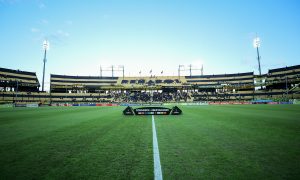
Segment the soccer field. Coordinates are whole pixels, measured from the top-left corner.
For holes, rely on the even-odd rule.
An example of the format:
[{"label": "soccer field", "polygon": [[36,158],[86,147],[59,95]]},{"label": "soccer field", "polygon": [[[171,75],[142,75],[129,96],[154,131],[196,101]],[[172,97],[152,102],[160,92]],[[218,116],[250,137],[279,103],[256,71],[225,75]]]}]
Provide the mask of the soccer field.
[{"label": "soccer field", "polygon": [[[152,132],[152,116],[122,116],[122,110],[126,107],[43,107],[41,108],[0,108],[0,179],[154,179]],[[225,105],[223,106],[182,106],[183,114],[179,116],[154,116],[155,120],[163,179],[300,179],[300,105]]]}]

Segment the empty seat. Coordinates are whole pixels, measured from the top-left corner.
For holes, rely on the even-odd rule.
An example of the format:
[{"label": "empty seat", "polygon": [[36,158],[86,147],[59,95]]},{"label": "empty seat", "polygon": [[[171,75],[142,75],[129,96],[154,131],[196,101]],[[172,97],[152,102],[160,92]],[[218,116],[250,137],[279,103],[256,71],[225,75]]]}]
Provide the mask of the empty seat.
[{"label": "empty seat", "polygon": [[128,80],[123,80],[122,79],[121,84],[127,84],[128,82]]},{"label": "empty seat", "polygon": [[169,84],[173,83],[174,81],[170,79],[166,79],[165,81],[164,79],[164,83]]},{"label": "empty seat", "polygon": [[144,84],[145,82],[145,80],[143,79],[139,79],[138,82],[138,84]]},{"label": "empty seat", "polygon": [[156,82],[154,83],[158,84],[162,83],[162,80],[158,79],[154,81]]}]

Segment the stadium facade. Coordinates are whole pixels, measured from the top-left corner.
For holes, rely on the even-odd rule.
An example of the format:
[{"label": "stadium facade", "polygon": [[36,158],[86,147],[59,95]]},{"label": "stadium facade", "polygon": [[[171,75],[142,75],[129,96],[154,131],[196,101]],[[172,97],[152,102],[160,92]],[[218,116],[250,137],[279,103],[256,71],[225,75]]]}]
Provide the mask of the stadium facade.
[{"label": "stadium facade", "polygon": [[2,68],[0,68],[0,103],[38,103],[42,104],[63,103],[130,103],[185,102],[246,102],[258,100],[286,101],[290,99],[300,99],[300,65],[271,69],[265,74],[261,75],[256,75],[252,72],[228,74],[206,75],[184,76],[160,76],[138,77],[127,77],[73,76],[50,74],[50,92],[39,92],[40,84],[35,72],[31,72]]}]

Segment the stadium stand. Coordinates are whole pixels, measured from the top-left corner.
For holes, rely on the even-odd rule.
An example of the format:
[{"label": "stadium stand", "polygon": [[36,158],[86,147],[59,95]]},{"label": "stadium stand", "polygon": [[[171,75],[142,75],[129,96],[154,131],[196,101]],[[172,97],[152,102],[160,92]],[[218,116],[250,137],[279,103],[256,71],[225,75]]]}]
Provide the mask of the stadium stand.
[{"label": "stadium stand", "polygon": [[51,98],[51,102],[69,102],[76,103],[99,102],[112,102],[112,98],[111,94],[107,90],[113,89],[116,85],[118,77],[110,77],[88,76],[74,76],[58,75],[50,74]]},{"label": "stadium stand", "polygon": [[8,69],[4,68],[0,68],[0,87],[1,87],[3,91],[14,91],[19,85],[18,89],[19,91],[38,92],[38,89],[40,85],[35,72],[31,72],[16,70]]},{"label": "stadium stand", "polygon": [[127,103],[178,102],[199,102],[203,101],[214,102],[239,101],[249,101],[265,99],[271,99],[277,101],[300,98],[300,65],[268,70],[268,73],[261,76],[256,75],[252,72],[228,74],[189,76],[161,76],[139,77],[110,77],[88,76],[74,76],[50,74],[50,92],[39,92],[39,82],[37,78],[36,73],[10,69],[0,68],[0,103],[24,102],[23,103],[33,102],[46,104],[55,103],[119,103]]},{"label": "stadium stand", "polygon": [[11,102],[26,101],[30,101],[35,100],[32,94],[32,93],[37,92],[39,92],[39,89],[40,85],[35,72],[22,71],[18,70],[8,69],[4,68],[0,68],[0,97],[0,102]]},{"label": "stadium stand", "polygon": [[292,66],[274,69],[269,70],[267,75],[265,85],[266,83],[267,96],[273,98],[282,98],[284,97],[293,99],[294,98],[299,98],[300,92],[299,94],[300,74],[300,65],[295,65],[297,66]]},{"label": "stadium stand", "polygon": [[187,83],[192,84],[195,90],[193,93],[194,101],[220,101],[237,100],[241,101],[242,100],[250,100],[253,98],[254,88],[254,72],[248,72],[246,73],[227,74],[213,75],[191,76],[186,76]]},{"label": "stadium stand", "polygon": [[116,85],[116,83],[118,79],[118,77],[109,77],[89,76],[76,76],[56,75],[52,74],[50,75],[51,87],[51,92],[70,93],[68,92],[77,93],[83,93],[81,92],[89,93],[93,93],[97,92],[97,90],[102,88],[103,87],[108,87]]}]

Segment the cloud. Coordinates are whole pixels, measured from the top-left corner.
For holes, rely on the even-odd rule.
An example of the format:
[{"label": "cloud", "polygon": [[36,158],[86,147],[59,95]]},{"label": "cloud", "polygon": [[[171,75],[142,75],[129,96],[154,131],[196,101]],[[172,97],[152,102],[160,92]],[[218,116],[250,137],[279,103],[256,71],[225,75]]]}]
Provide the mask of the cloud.
[{"label": "cloud", "polygon": [[32,27],[31,30],[32,33],[36,33],[40,32],[40,30],[36,28]]},{"label": "cloud", "polygon": [[68,39],[70,36],[70,34],[69,33],[62,30],[57,30],[56,32],[49,34],[51,35],[45,36],[43,37],[47,37],[47,38],[51,44],[56,45],[62,45],[66,44]]},{"label": "cloud", "polygon": [[70,36],[71,35],[67,32],[62,30],[58,30],[52,33],[45,33],[40,30],[36,29],[37,28],[32,28],[31,31],[32,31],[34,35],[33,37],[33,41],[41,43],[42,42],[46,39],[49,41],[53,48],[54,47],[58,46],[62,46],[66,45]]},{"label": "cloud", "polygon": [[[62,29],[51,30],[51,28],[48,28],[49,22],[47,19],[42,19],[38,20],[36,25],[33,25],[30,29],[30,30],[32,34],[32,40],[36,42],[41,42],[45,39],[48,39],[52,45],[56,46],[60,45],[59,46],[67,44],[68,40],[70,36],[70,33]],[[70,24],[70,26],[73,22],[70,20],[63,22],[66,24]],[[52,22],[51,25],[52,27]]]},{"label": "cloud", "polygon": [[56,33],[53,33],[57,36],[64,37],[68,37],[71,35],[69,33],[62,30],[57,30]]}]

